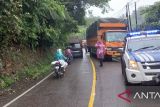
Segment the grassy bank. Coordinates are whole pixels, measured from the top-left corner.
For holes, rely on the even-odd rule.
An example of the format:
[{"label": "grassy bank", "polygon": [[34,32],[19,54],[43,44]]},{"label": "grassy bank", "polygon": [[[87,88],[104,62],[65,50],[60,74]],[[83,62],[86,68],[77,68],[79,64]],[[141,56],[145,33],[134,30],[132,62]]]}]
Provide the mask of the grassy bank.
[{"label": "grassy bank", "polygon": [[40,56],[34,60],[34,64],[33,61],[31,64],[30,60],[33,60],[33,57],[25,56],[23,56],[27,59],[25,61],[23,57],[21,61],[21,62],[26,63],[28,64],[20,68],[18,72],[17,70],[16,73],[12,74],[7,74],[9,75],[3,74],[5,75],[0,75],[0,89],[4,89],[9,87],[17,81],[20,81],[22,79],[34,79],[34,80],[44,76],[48,74],[51,70],[51,66],[50,64],[53,58],[51,57],[53,57],[51,52],[47,52],[43,55],[38,55],[37,53],[33,53],[38,56]]}]

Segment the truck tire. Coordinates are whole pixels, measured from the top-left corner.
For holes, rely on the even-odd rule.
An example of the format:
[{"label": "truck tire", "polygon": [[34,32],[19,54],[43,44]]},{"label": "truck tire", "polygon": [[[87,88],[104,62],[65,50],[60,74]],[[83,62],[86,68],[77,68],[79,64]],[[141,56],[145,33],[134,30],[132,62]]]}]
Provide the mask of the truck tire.
[{"label": "truck tire", "polygon": [[94,57],[93,48],[90,48],[90,56],[93,57]]},{"label": "truck tire", "polygon": [[83,58],[83,52],[80,57],[82,60]]},{"label": "truck tire", "polygon": [[88,47],[88,52],[92,53],[91,52],[91,48]]},{"label": "truck tire", "polygon": [[105,60],[111,62],[112,61],[112,57],[110,56],[105,56]]}]

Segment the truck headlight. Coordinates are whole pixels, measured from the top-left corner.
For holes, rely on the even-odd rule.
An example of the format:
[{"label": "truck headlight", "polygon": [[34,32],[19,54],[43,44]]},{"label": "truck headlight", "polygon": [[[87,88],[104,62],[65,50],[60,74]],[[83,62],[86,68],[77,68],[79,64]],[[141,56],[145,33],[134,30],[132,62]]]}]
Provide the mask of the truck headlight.
[{"label": "truck headlight", "polygon": [[129,69],[138,70],[138,65],[136,61],[131,60],[130,62],[129,60]]}]

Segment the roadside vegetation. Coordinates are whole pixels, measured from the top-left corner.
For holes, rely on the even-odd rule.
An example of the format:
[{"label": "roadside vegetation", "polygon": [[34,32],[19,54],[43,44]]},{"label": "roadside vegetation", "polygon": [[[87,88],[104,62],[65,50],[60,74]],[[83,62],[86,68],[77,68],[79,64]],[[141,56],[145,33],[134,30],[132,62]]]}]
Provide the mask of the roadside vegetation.
[{"label": "roadside vegetation", "polygon": [[[104,11],[108,5],[106,6],[108,0],[78,0],[0,0],[0,24],[1,22],[0,29],[0,89],[8,87],[17,81],[25,78],[36,79],[50,72],[50,63],[53,59],[53,55],[54,51],[57,47],[64,47],[70,35],[80,33],[77,35],[83,35],[85,31],[83,27],[78,26],[85,26],[86,23],[85,18],[85,10],[89,7],[93,5],[101,7]],[[51,51],[45,51],[49,49]]]},{"label": "roadside vegetation", "polygon": [[[156,2],[155,1],[154,5],[141,7],[138,8],[137,12],[138,28],[140,30],[144,29],[148,30],[155,29],[160,29],[160,1]],[[132,26],[134,28],[136,27],[135,16],[135,11],[134,11],[131,16]]]},{"label": "roadside vegetation", "polygon": [[[106,12],[109,7],[108,4],[108,0],[0,0],[0,60],[0,89],[8,87],[17,81],[21,80],[21,78],[29,78],[36,79],[46,74],[50,71],[50,62],[54,59],[52,59],[54,51],[57,47],[64,47],[67,41],[70,36],[80,36],[85,38],[85,30],[91,23],[97,19],[97,17],[93,18],[85,18],[85,12],[90,6],[94,6],[102,8],[102,12]],[[144,26],[148,26],[153,25],[158,28],[160,28],[156,26],[160,26],[159,20],[160,14],[160,2],[156,2],[153,6],[149,6],[139,10],[145,19]]]},{"label": "roadside vegetation", "polygon": [[157,1],[154,5],[146,7],[146,8],[142,10],[142,11],[143,16],[144,14],[145,20],[144,26],[148,26],[149,28],[160,29],[160,0],[158,3]]},{"label": "roadside vegetation", "polygon": [[[50,72],[50,62],[54,59],[52,59],[54,51],[57,47],[65,47],[66,44],[70,36],[78,36],[85,39],[85,31],[88,26],[98,18],[98,17],[89,18],[85,18],[85,11],[91,6],[96,6],[101,8],[102,12],[106,12],[109,7],[108,4],[108,0],[1,0],[0,3],[0,64],[0,89],[8,87],[14,83],[24,78],[36,79]],[[160,1],[151,6],[139,8],[138,13],[138,20],[143,20],[139,27],[145,26],[146,27],[155,29],[159,29],[160,23],[159,19],[160,13]]]},{"label": "roadside vegetation", "polygon": [[[24,52],[16,54],[18,56],[13,56],[11,57],[15,59],[11,62],[17,65],[8,66],[5,70],[6,70],[6,72],[1,74],[0,77],[0,87],[1,89],[6,88],[10,86],[16,82],[19,81],[24,80],[28,81],[31,80],[35,80],[41,77],[43,77],[47,75],[47,74],[51,72],[51,66],[50,64],[53,59],[53,56],[51,51],[46,51],[45,53],[41,54],[37,52],[30,53],[28,52]],[[37,55],[36,56],[36,57],[33,56]]]}]

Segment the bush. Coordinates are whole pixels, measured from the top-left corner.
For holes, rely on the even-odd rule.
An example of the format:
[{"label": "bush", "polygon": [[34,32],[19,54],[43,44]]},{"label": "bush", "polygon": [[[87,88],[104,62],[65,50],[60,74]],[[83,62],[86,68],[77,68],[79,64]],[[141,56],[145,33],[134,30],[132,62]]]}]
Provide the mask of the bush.
[{"label": "bush", "polygon": [[14,78],[10,76],[1,76],[0,79],[0,88],[5,88],[9,86],[15,82]]},{"label": "bush", "polygon": [[36,63],[28,65],[24,68],[23,68],[19,71],[17,71],[17,73],[13,75],[1,75],[0,78],[0,89],[6,88],[10,86],[17,81],[21,80],[22,79],[28,78],[31,79],[36,79],[40,77],[42,77],[48,74],[49,73],[51,68],[50,63],[52,60],[52,54],[51,56],[50,52],[46,51],[49,53],[46,55],[45,54],[45,58],[38,59],[40,60],[36,62],[38,63]]},{"label": "bush", "polygon": [[70,16],[64,5],[63,5],[59,2],[55,0],[21,0],[4,0],[0,2],[1,3],[3,4],[0,8],[2,10],[0,13],[0,22],[2,26],[0,26],[0,31],[2,35],[1,37],[0,35],[0,50],[1,50],[8,47],[8,46],[12,46],[13,44],[24,45],[33,49],[39,47],[45,47],[43,48],[49,47],[53,45],[62,44],[58,42],[62,41],[65,42],[67,37],[69,33],[76,31],[76,29],[78,29],[76,21],[73,20]]}]

